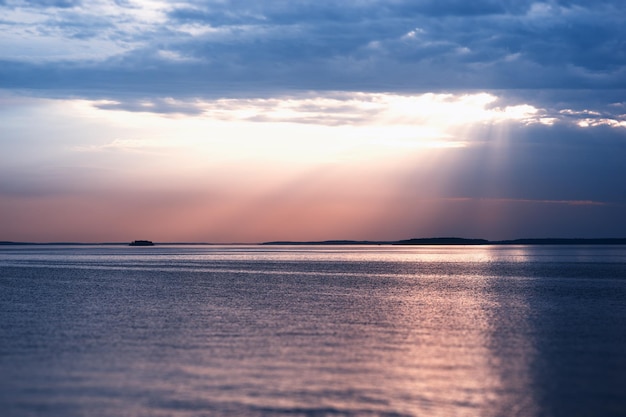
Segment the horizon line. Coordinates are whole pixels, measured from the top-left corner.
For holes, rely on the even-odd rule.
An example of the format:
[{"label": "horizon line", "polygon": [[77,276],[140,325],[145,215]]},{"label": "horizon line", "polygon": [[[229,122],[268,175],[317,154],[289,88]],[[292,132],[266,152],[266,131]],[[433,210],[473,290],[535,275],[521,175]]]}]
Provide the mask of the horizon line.
[{"label": "horizon line", "polygon": [[[518,244],[616,244],[626,244],[626,237],[602,237],[584,238],[580,237],[572,238],[553,237],[545,238],[523,238],[491,240],[479,238],[445,237],[429,237],[427,238],[415,238],[395,240],[366,240],[334,239],[314,241],[281,240],[277,241],[251,242],[152,242],[156,245],[198,245],[217,246],[221,245],[228,246],[247,245],[252,246],[273,245],[277,246],[300,245],[495,245]],[[78,245],[92,246],[103,245],[112,246],[116,245],[128,246],[130,242],[83,242],[61,241],[38,242],[18,241],[0,241],[0,245]]]}]

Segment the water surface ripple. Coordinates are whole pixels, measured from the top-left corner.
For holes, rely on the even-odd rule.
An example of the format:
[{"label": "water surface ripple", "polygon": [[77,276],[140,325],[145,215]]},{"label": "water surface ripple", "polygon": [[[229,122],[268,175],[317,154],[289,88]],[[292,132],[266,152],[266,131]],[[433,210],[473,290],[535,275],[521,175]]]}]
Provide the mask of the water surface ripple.
[{"label": "water surface ripple", "polygon": [[353,416],[626,416],[626,246],[489,246],[467,247],[319,246],[159,246],[147,248],[114,246],[0,246],[0,408],[3,416]]}]

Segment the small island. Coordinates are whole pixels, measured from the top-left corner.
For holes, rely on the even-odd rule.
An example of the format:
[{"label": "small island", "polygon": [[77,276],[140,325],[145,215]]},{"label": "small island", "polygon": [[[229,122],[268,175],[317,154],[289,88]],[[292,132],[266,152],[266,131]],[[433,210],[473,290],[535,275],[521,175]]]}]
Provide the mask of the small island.
[{"label": "small island", "polygon": [[146,240],[135,240],[128,245],[131,246],[154,246],[154,244],[152,241]]}]

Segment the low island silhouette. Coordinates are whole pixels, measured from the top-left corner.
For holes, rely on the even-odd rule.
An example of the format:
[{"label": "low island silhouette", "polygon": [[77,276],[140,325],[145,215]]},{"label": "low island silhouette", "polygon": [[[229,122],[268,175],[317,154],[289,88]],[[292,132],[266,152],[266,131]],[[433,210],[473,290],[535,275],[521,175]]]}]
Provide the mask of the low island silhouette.
[{"label": "low island silhouette", "polygon": [[154,244],[152,241],[146,240],[135,240],[128,245],[130,246],[154,246]]},{"label": "low island silhouette", "polygon": [[626,238],[530,238],[492,241],[484,239],[471,239],[455,237],[435,237],[431,238],[416,238],[394,241],[366,241],[344,240],[308,241],[309,242],[289,241],[283,241],[265,242],[261,245],[626,245]]}]

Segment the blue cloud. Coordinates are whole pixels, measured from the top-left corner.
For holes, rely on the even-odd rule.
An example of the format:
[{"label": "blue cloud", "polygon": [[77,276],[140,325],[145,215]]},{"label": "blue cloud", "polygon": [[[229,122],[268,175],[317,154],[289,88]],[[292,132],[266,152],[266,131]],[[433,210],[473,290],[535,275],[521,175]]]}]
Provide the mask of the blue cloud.
[{"label": "blue cloud", "polygon": [[478,16],[493,15],[518,14],[526,12],[532,3],[532,1],[521,0],[517,1],[487,0],[470,1],[456,0],[440,1],[431,0],[416,1],[404,1],[394,4],[391,8],[402,15],[413,15],[414,14],[440,17],[445,16]]},{"label": "blue cloud", "polygon": [[[38,8],[46,8],[50,7],[55,8],[70,8],[78,6],[82,4],[82,0],[22,0],[17,2],[17,6],[22,6]],[[8,4],[12,4],[6,1],[0,2],[1,5]]]},{"label": "blue cloud", "polygon": [[[227,94],[267,94],[292,90],[447,91],[475,89],[524,90],[593,90],[595,96],[626,88],[626,2],[605,0],[591,3],[583,1],[468,1],[451,0],[342,2],[320,1],[185,1],[155,12],[161,16],[149,18],[133,14],[142,10],[129,1],[116,1],[117,13],[98,14],[80,1],[19,2],[22,11],[47,16],[32,27],[8,15],[2,23],[6,36],[28,44],[17,50],[8,44],[0,49],[0,88],[41,90],[60,95],[80,95],[90,97],[113,97],[122,95],[211,96]],[[55,55],[38,55],[51,41],[61,51]],[[0,3],[0,10],[15,10],[17,3]]]},{"label": "blue cloud", "polygon": [[[626,185],[619,179],[626,178],[626,167],[621,161],[626,153],[625,135],[622,131],[604,127],[581,129],[565,125],[545,126],[535,125],[524,127],[511,127],[506,138],[501,137],[497,130],[487,128],[480,134],[486,144],[471,151],[473,155],[464,155],[464,161],[448,161],[447,166],[458,166],[459,173],[446,187],[452,195],[464,195],[486,198],[512,198],[536,200],[591,201],[622,206],[626,204]],[[493,146],[497,146],[500,141],[500,152],[493,153]]]}]

